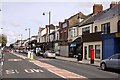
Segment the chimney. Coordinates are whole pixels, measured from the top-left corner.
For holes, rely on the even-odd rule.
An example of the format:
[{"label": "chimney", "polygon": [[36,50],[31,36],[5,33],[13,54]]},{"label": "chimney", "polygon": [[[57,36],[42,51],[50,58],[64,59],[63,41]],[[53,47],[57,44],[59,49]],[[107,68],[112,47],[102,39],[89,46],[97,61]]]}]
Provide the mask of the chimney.
[{"label": "chimney", "polygon": [[62,22],[59,22],[59,27],[63,26],[62,25]]},{"label": "chimney", "polygon": [[119,2],[111,2],[110,7],[111,8],[115,7],[116,5],[120,4]]},{"label": "chimney", "polygon": [[49,26],[47,24],[46,26],[46,31],[48,34],[48,30]]},{"label": "chimney", "polygon": [[93,9],[93,14],[103,11],[103,7],[102,4],[94,4]]},{"label": "chimney", "polygon": [[55,29],[55,27],[52,23],[49,27],[51,28],[49,29]]}]

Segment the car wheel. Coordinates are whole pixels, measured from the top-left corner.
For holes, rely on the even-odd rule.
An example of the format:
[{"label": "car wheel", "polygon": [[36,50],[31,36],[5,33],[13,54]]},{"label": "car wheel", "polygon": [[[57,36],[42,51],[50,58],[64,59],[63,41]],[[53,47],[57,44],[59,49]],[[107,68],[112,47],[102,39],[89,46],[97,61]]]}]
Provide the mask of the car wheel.
[{"label": "car wheel", "polygon": [[101,68],[102,70],[106,70],[106,64],[105,63],[101,63]]}]

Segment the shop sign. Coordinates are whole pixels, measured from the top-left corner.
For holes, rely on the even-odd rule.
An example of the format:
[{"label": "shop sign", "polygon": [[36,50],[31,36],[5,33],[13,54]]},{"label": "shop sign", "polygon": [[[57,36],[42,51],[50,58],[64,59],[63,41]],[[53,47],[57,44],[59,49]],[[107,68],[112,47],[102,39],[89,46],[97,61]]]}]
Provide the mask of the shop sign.
[{"label": "shop sign", "polygon": [[76,46],[75,42],[74,44],[71,44],[70,47],[76,47]]},{"label": "shop sign", "polygon": [[116,33],[115,35],[116,37],[120,37],[120,33]]}]

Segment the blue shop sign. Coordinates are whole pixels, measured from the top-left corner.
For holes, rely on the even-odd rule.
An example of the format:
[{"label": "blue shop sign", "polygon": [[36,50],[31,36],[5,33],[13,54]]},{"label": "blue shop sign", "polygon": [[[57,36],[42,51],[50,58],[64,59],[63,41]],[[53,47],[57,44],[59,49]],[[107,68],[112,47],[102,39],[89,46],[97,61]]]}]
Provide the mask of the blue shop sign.
[{"label": "blue shop sign", "polygon": [[76,47],[76,44],[74,43],[69,46],[71,47]]}]

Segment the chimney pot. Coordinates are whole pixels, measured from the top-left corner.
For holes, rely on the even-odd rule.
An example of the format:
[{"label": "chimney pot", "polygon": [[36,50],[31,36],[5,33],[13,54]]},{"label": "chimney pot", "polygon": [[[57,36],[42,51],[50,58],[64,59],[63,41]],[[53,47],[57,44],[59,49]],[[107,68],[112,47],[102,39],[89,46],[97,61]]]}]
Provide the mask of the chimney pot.
[{"label": "chimney pot", "polygon": [[115,1],[111,2],[110,7],[111,8],[115,7],[116,5],[120,4],[120,2],[113,2]]},{"label": "chimney pot", "polygon": [[94,4],[93,8],[93,12],[94,14],[99,12],[103,11],[103,8],[102,4]]}]

